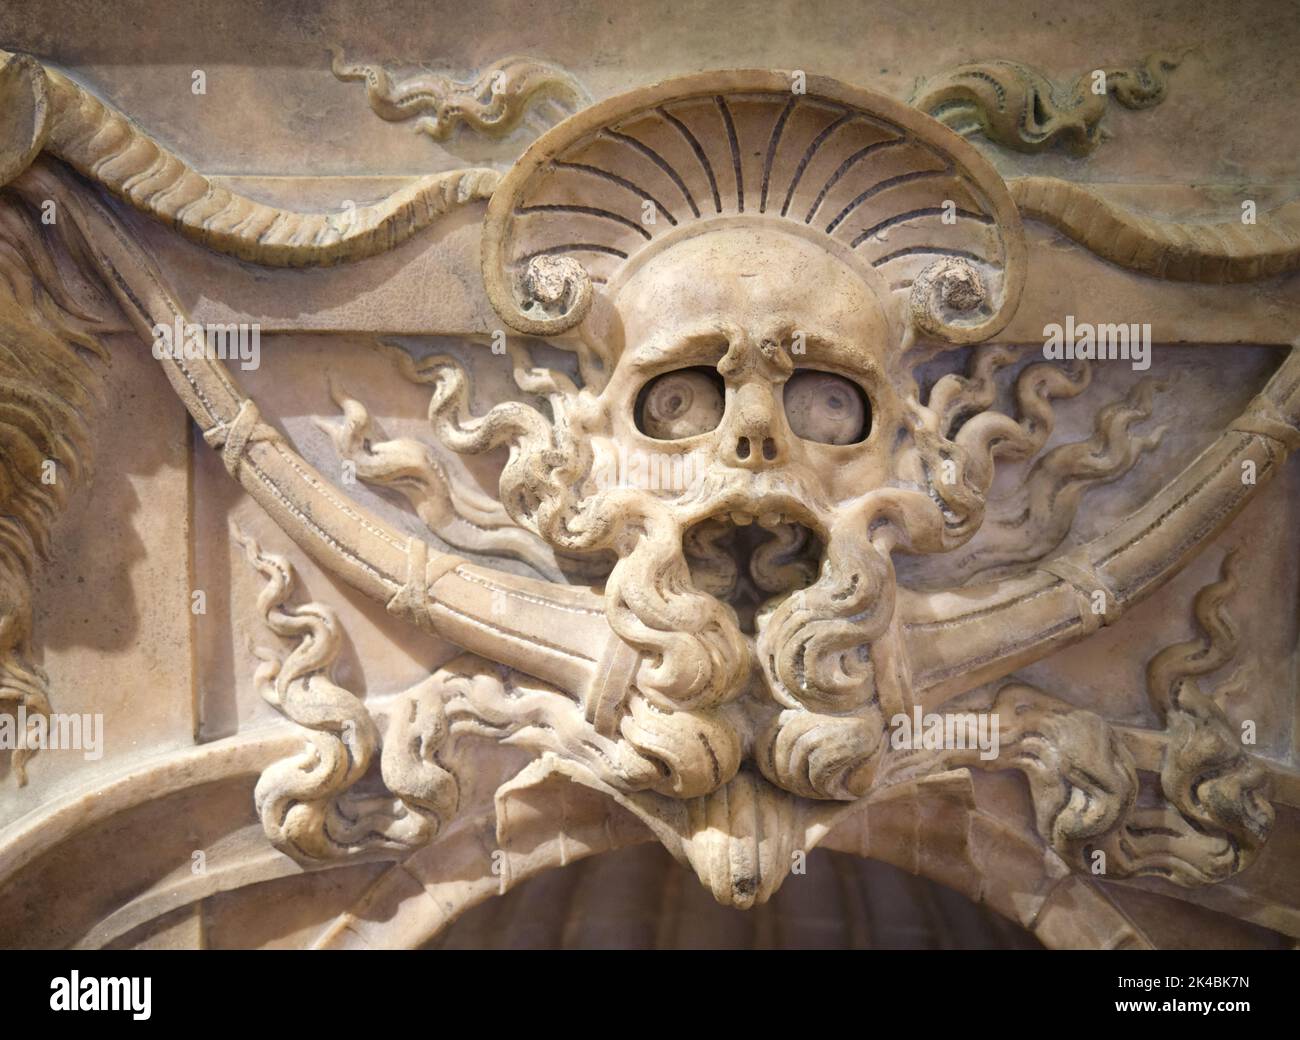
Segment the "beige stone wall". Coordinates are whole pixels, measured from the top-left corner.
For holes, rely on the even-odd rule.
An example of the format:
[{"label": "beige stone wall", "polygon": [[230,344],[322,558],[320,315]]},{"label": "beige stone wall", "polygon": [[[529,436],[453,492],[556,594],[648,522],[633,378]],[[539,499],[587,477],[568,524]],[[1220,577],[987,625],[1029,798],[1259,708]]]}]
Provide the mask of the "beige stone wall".
[{"label": "beige stone wall", "polygon": [[[1137,811],[1168,811],[1158,794],[1167,725],[1146,687],[1148,663],[1163,649],[1198,637],[1195,599],[1236,551],[1236,588],[1224,606],[1237,647],[1203,687],[1219,690],[1215,720],[1236,738],[1250,722],[1258,742],[1230,747],[1268,779],[1269,826],[1255,835],[1239,805],[1219,847],[1185,854],[1211,880],[1178,883],[1141,869],[1090,874],[1085,864],[1104,832],[1075,847],[1045,831],[1035,778],[938,759],[887,793],[874,787],[824,801],[762,780],[751,734],[732,801],[699,806],[619,785],[569,751],[597,739],[557,729],[565,746],[464,736],[441,760],[458,782],[458,808],[418,842],[315,859],[285,854],[253,797],[259,774],[299,750],[307,732],[258,691],[259,646],[287,655],[296,640],[273,635],[258,600],[266,585],[232,532],[235,528],[293,566],[292,605],[324,604],[340,637],[330,663],[311,672],[358,699],[383,728],[468,645],[450,629],[423,630],[289,534],[224,466],[103,279],[99,403],[84,414],[93,465],[51,520],[48,555],[32,567],[30,657],[45,672],[53,710],[103,716],[103,757],[44,750],[26,763],[26,784],[0,754],[0,947],[492,946],[501,940],[481,903],[503,893],[517,945],[779,945],[1105,945],[1283,947],[1300,937],[1300,764],[1297,760],[1297,530],[1300,493],[1285,395],[1255,445],[1268,476],[1223,526],[1208,505],[1188,549],[1112,624],[1055,652],[1020,661],[960,692],[990,700],[1006,681],[1036,687],[1073,713],[1094,712],[1137,764]],[[121,113],[216,184],[270,205],[311,212],[366,207],[426,175],[479,166],[505,174],[553,117],[679,75],[723,69],[804,70],[907,103],[961,63],[1004,60],[1032,67],[1065,88],[1090,70],[1127,68],[1155,52],[1181,52],[1162,102],[1142,111],[1107,101],[1100,146],[1081,157],[1054,143],[1027,153],[973,132],[966,141],[1002,180],[1047,176],[1084,186],[1143,221],[1238,224],[1243,200],[1279,214],[1266,277],[1179,281],[1128,268],[1045,220],[1024,220],[1024,288],[1013,318],[988,340],[1037,357],[1047,322],[1150,322],[1155,349],[1150,372],[1100,363],[1085,394],[1055,403],[1054,428],[1027,459],[1001,461],[985,493],[990,506],[1013,498],[1043,454],[1091,438],[1104,408],[1127,399],[1144,375],[1162,384],[1131,437],[1162,436],[1083,494],[1045,562],[1107,537],[1231,430],[1284,365],[1300,325],[1295,259],[1300,21],[1287,3],[1007,4],[800,2],[510,4],[324,3],[316,13],[274,3],[131,4],[94,13],[73,0],[44,0],[0,9],[0,49],[29,54]],[[262,366],[232,375],[295,458],[321,472],[328,492],[376,517],[402,552],[409,537],[499,575],[521,604],[549,574],[484,545],[460,544],[396,493],[353,479],[329,434],[344,395],[364,403],[384,437],[422,440],[456,486],[495,500],[507,449],[460,455],[440,443],[427,420],[431,386],[405,379],[380,343],[457,359],[468,370],[475,415],[510,401],[536,404],[489,342],[507,323],[482,281],[486,190],[379,255],[326,267],[289,268],[227,256],[119,198],[104,204],[192,321],[257,323]],[[331,45],[350,61],[470,79],[510,54],[561,68],[588,97],[532,112],[533,123],[502,135],[462,128],[441,142],[371,111],[364,86],[331,73]],[[650,927],[651,893],[700,878],[721,900],[746,905],[730,886],[752,863],[766,863],[820,845],[879,861],[862,871],[819,853],[816,871],[792,873],[757,932],[719,911],[709,935],[683,939],[678,908]],[[941,593],[970,578],[959,558],[1015,541],[987,525],[964,549],[925,557],[895,553],[900,612],[948,609]],[[909,909],[885,940],[841,894],[850,874],[855,885],[896,887]],[[562,921],[525,929],[563,883],[611,921],[576,938]],[[537,694],[537,651],[509,659],[505,703]],[[60,207],[113,197],[105,176],[66,173]],[[736,821],[747,798],[786,831],[774,852]],[[975,347],[936,350],[922,387],[974,364]],[[543,364],[578,378],[574,355],[508,329]],[[772,922],[822,914],[845,922],[842,931],[770,931]],[[588,631],[552,610],[532,630],[580,644]],[[5,189],[6,206],[33,206],[41,188],[30,169]],[[75,289],[104,275],[55,250]],[[659,840],[685,865],[615,849]],[[376,745],[369,791],[392,802],[380,764]],[[0,156],[18,154],[20,132],[0,125]],[[54,135],[36,164],[67,170]],[[736,844],[701,848],[706,819]],[[605,851],[619,857],[609,869],[568,864]],[[941,710],[948,691],[920,692],[914,703]],[[604,618],[599,582],[580,610]],[[609,669],[615,641],[586,647]],[[548,776],[522,770],[558,760],[569,763]],[[638,907],[636,926],[619,922],[622,905]],[[1014,408],[1005,378],[997,407]],[[903,882],[880,862],[923,879]],[[1066,755],[1064,735],[1043,756]],[[919,656],[898,672],[922,674]]]}]

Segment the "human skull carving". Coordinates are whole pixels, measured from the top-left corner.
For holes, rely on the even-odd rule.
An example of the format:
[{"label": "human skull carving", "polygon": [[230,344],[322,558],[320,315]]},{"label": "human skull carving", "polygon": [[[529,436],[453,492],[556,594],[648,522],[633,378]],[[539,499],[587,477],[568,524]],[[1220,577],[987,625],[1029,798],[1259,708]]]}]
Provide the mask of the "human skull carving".
[{"label": "human skull carving", "polygon": [[[596,449],[682,456],[684,462],[667,469],[694,477],[686,487],[649,490],[668,514],[661,552],[684,555],[694,588],[723,603],[715,623],[728,634],[721,644],[741,659],[725,661],[710,681],[725,699],[738,698],[746,720],[742,733],[753,742],[765,772],[784,787],[807,787],[782,768],[777,749],[781,713],[819,709],[858,711],[877,697],[868,639],[888,621],[892,605],[887,559],[872,548],[851,516],[863,489],[885,486],[891,475],[891,450],[905,410],[885,371],[888,355],[897,343],[880,301],[861,275],[815,242],[777,227],[734,227],[725,223],[652,258],[612,296],[616,335],[624,344],[603,395],[609,408],[609,443]],[[821,681],[792,628],[812,637],[811,618],[827,619],[823,592],[836,597],[834,613],[855,619],[850,655],[829,667],[843,670],[843,681]],[[710,393],[721,407],[715,421],[690,434],[680,427],[659,431],[647,421],[657,389],[690,378],[698,400]],[[691,410],[705,421],[716,413],[693,404]],[[825,560],[808,552],[826,546]],[[663,439],[656,432],[687,434]]]},{"label": "human skull carving", "polygon": [[[444,440],[461,451],[510,444],[501,498],[515,520],[564,553],[612,552],[617,559],[603,589],[610,627],[639,657],[614,735],[634,752],[610,767],[614,784],[689,798],[725,784],[748,759],[779,787],[813,798],[853,799],[868,789],[888,717],[911,706],[894,614],[892,551],[937,552],[961,543],[978,528],[992,460],[949,439],[941,417],[921,403],[904,358],[917,336],[969,343],[993,333],[1010,317],[1023,273],[1018,223],[1002,183],[958,137],[895,102],[819,80],[807,98],[782,93],[779,73],[702,76],[595,106],[540,139],[494,195],[486,226],[484,275],[492,301],[513,328],[550,338],[576,352],[584,386],[532,364],[522,347],[513,347],[520,386],[548,398],[550,418],[524,405],[502,405],[478,420],[465,417],[463,375],[449,374],[434,398]],[[538,305],[536,286],[545,281],[550,302],[570,300],[568,312]]]}]

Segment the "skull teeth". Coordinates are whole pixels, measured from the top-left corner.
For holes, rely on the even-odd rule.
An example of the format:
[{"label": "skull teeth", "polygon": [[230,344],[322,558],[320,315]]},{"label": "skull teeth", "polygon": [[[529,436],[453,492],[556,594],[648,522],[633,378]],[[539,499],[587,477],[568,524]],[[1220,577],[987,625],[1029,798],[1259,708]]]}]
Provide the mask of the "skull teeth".
[{"label": "skull teeth", "polygon": [[774,529],[786,525],[800,523],[796,518],[783,512],[770,509],[760,513],[738,510],[729,511],[717,514],[716,519],[721,520],[729,520],[734,526],[748,526],[756,523],[766,529]]}]

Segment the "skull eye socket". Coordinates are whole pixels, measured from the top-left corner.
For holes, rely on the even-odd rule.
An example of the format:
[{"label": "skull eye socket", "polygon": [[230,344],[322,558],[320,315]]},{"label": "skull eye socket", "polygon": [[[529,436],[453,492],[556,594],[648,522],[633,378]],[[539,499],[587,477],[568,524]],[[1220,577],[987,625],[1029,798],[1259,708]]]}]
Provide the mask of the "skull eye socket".
[{"label": "skull eye socket", "polygon": [[722,381],[715,370],[702,368],[689,368],[661,374],[648,382],[639,394],[636,409],[636,425],[647,436],[660,440],[676,440],[698,435],[714,429],[721,420],[724,408],[724,393]]},{"label": "skull eye socket", "polygon": [[787,422],[792,432],[801,439],[825,444],[842,445],[857,443],[865,439],[870,431],[870,404],[862,388],[852,380],[827,372],[806,369],[798,371],[785,383],[783,399]]}]

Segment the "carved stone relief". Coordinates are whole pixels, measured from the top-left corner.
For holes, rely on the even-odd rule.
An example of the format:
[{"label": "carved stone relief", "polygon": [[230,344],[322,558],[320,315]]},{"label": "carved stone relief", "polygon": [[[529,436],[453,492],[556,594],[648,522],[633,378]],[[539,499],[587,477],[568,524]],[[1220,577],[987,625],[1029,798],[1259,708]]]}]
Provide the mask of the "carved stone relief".
[{"label": "carved stone relief", "polygon": [[[185,665],[151,695],[183,707],[187,724],[99,762],[46,743],[11,744],[0,821],[0,944],[436,946],[474,905],[587,856],[656,841],[724,907],[750,911],[800,883],[815,847],[889,863],[970,897],[1053,947],[1161,947],[1198,928],[1216,945],[1291,945],[1300,934],[1296,834],[1294,449],[1300,446],[1300,341],[1294,341],[1300,212],[1294,189],[1198,210],[1088,177],[1112,97],[1138,121],[1099,155],[1133,147],[1196,78],[1197,52],[1153,45],[1142,62],[1091,69],[1063,88],[1038,60],[966,59],[929,69],[910,92],[739,59],[597,89],[597,71],[517,47],[475,65],[354,60],[362,49],[333,36],[327,82],[367,120],[412,124],[436,153],[425,172],[356,187],[305,176],[270,190],[201,168],[74,69],[19,50],[0,52],[0,696],[15,725],[54,734],[70,712],[102,712],[107,751],[140,708],[95,709],[55,616],[76,598],[56,584],[77,552],[123,554],[70,526],[92,515],[105,452],[119,480],[131,452],[122,371],[194,432],[178,500],[149,520],[181,531],[182,553],[145,545],[148,580],[179,621],[131,639]],[[145,831],[193,800],[192,823],[159,830],[138,868],[66,904],[39,895],[107,845]],[[283,885],[283,923],[259,931],[229,907]],[[261,354],[214,351],[212,334],[242,336],[252,316]],[[372,303],[378,286],[420,297],[399,317]],[[1061,306],[1072,276],[1098,303],[1076,317]],[[1107,356],[1093,327],[1123,330],[1123,353]],[[330,877],[337,899],[312,904],[314,877]],[[459,163],[456,150],[483,145],[486,166]]]}]

